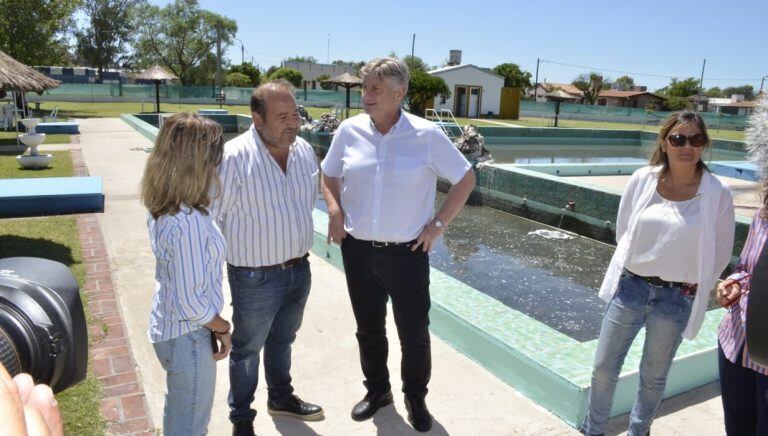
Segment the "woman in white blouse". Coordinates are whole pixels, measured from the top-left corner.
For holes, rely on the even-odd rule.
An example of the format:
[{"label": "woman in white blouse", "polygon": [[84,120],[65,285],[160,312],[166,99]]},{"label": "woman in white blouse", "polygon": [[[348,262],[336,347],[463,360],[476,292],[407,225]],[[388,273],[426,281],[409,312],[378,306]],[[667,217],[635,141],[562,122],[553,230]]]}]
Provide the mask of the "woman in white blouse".
[{"label": "woman in white blouse", "polygon": [[720,274],[729,262],[733,246],[734,228],[734,214],[731,194],[728,188],[709,172],[702,159],[702,154],[710,145],[704,122],[695,112],[685,111],[673,114],[663,122],[649,166],[640,169],[632,175],[621,198],[616,227],[617,246],[600,290],[600,297],[608,302],[598,341],[587,415],[581,431],[589,436],[603,434],[610,415],[615,389],[624,359],[639,330],[646,327],[645,341],[640,366],[640,385],[630,418],[628,435],[647,435],[664,393],[667,376],[675,353],[683,338],[693,339],[701,326],[711,290]]},{"label": "woman in white blouse", "polygon": [[162,431],[166,435],[206,435],[213,401],[216,373],[216,361],[225,358],[231,348],[230,323],[220,316],[223,305],[222,284],[222,267],[226,249],[225,240],[207,209],[211,202],[211,194],[220,190],[217,168],[221,161],[223,152],[222,128],[216,122],[193,114],[181,113],[169,117],[160,129],[154,149],[148,158],[142,183],[142,200],[148,210],[148,227],[152,249],[156,258],[156,285],[150,319],[149,338],[167,375],[167,384]]}]

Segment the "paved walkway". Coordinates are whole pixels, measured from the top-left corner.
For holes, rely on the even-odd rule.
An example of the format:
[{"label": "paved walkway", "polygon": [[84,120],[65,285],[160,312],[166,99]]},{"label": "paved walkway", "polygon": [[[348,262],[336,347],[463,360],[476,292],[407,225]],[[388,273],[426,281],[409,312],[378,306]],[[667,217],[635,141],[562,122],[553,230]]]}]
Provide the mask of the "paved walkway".
[{"label": "paved walkway", "polygon": [[[722,176],[716,176],[728,186],[731,190],[733,195],[735,210],[736,214],[744,216],[750,219],[754,216],[755,212],[761,207],[759,188],[759,183],[740,179]],[[629,175],[617,175],[613,176],[588,176],[568,177],[571,179],[606,187],[614,188],[619,190],[623,190],[630,177]]]},{"label": "paved walkway", "polygon": [[[80,119],[82,133],[80,143],[90,174],[104,177],[106,210],[99,218],[111,264],[111,270],[132,351],[140,370],[152,420],[156,428],[161,428],[165,376],[147,339],[148,317],[154,285],[154,259],[150,250],[145,224],[146,213],[139,201],[139,184],[147,154],[142,149],[150,143],[118,119]],[[313,285],[302,328],[294,347],[292,372],[297,393],[307,400],[319,403],[326,409],[326,420],[307,424],[288,418],[272,418],[265,413],[266,391],[262,382],[253,405],[259,412],[254,425],[258,435],[286,434],[291,435],[392,435],[415,434],[406,423],[402,395],[395,391],[395,404],[380,411],[372,420],[358,424],[349,418],[350,407],[364,394],[359,366],[353,319],[342,274],[320,258],[312,255]],[[428,403],[436,419],[432,434],[477,435],[569,435],[577,433],[563,422],[437,338],[433,336],[433,375]],[[677,435],[716,435],[722,433],[722,416],[717,387],[711,385],[665,401],[654,427],[654,434]],[[218,364],[218,380],[210,435],[229,434],[230,428],[227,419],[226,395],[228,386],[226,361]],[[394,388],[399,387],[399,348],[390,315],[390,366]],[[608,434],[617,434],[627,427],[627,417],[613,419]],[[231,312],[227,305],[224,316],[230,318]],[[228,301],[229,290],[225,288],[225,297]]]},{"label": "paved walkway", "polygon": [[523,127],[523,126],[511,123],[498,121],[490,119],[471,119],[471,121],[473,121],[483,123],[489,123],[494,124],[505,127]]}]

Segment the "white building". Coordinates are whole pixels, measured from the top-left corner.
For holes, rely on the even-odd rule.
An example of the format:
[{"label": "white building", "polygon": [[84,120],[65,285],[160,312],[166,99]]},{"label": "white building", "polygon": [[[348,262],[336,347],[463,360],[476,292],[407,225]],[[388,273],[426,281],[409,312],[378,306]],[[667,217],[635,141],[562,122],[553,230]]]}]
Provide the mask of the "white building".
[{"label": "white building", "polygon": [[348,73],[356,77],[357,73],[357,66],[353,65],[322,64],[316,63],[288,61],[284,61],[281,66],[292,68],[301,72],[303,76],[303,81],[308,89],[315,89],[319,88],[320,84],[316,79],[323,75],[327,75],[330,79],[344,73]]},{"label": "white building", "polygon": [[481,68],[471,64],[449,66],[430,71],[428,74],[442,78],[450,89],[452,94],[450,98],[444,99],[440,96],[435,97],[434,106],[435,110],[450,109],[456,117],[476,117],[491,113],[497,116],[500,112],[501,96],[501,90],[504,85],[504,78],[494,73],[489,69]]}]

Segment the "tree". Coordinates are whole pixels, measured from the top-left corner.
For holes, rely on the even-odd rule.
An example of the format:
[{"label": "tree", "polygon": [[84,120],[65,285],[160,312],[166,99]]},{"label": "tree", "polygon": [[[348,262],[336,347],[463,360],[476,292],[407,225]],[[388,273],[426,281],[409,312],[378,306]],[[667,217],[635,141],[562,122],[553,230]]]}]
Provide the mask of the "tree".
[{"label": "tree", "polygon": [[269,67],[265,73],[265,77],[269,78],[272,74],[280,68],[280,67],[273,65]]},{"label": "tree", "polygon": [[287,67],[283,67],[276,70],[269,76],[269,80],[274,81],[272,80],[284,79],[290,83],[297,88],[302,87],[303,79],[303,74],[299,71],[295,69]]},{"label": "tree", "polygon": [[673,78],[670,84],[666,89],[667,96],[678,97],[689,97],[698,94],[699,90],[699,84],[698,80],[692,77],[686,79],[681,81],[676,78]]},{"label": "tree", "polygon": [[691,103],[686,97],[672,96],[668,96],[665,100],[664,105],[664,109],[668,111],[675,111],[687,109],[691,107]]},{"label": "tree", "polygon": [[411,72],[407,100],[411,112],[416,115],[423,115],[425,111],[427,102],[440,95],[444,98],[450,98],[451,92],[443,79],[439,77],[430,75],[422,70],[417,70]]},{"label": "tree", "polygon": [[603,76],[595,72],[591,72],[588,74],[580,74],[572,83],[575,87],[583,92],[585,100],[590,104],[595,104],[599,93],[602,88],[603,82]]},{"label": "tree", "polygon": [[504,77],[504,87],[516,87],[521,88],[524,90],[532,86],[531,79],[531,72],[521,70],[517,64],[511,63],[503,63],[493,68],[494,73]]},{"label": "tree", "polygon": [[224,85],[228,87],[243,87],[241,88],[251,87],[251,81],[250,77],[242,73],[237,72],[227,73],[225,80]]},{"label": "tree", "polygon": [[132,38],[136,26],[135,21],[138,6],[146,4],[144,0],[87,0],[84,9],[85,15],[89,17],[89,22],[75,31],[76,47],[76,53],[86,63],[97,68],[100,78],[104,69],[118,66],[128,51],[128,44]]},{"label": "tree", "polygon": [[191,84],[190,70],[201,63],[213,50],[218,35],[224,46],[229,45],[237,30],[237,24],[232,20],[220,15],[199,8],[197,0],[177,0],[162,8],[152,5],[142,8],[141,23],[136,49],[140,63],[146,66],[158,62],[180,78],[182,84]]},{"label": "tree", "polygon": [[318,61],[315,57],[311,56],[294,56],[286,59],[284,60],[287,62],[297,62],[314,63],[318,63]]},{"label": "tree", "polygon": [[231,66],[229,69],[229,73],[240,73],[245,75],[249,77],[250,85],[245,85],[256,87],[261,83],[261,73],[258,68],[249,63],[241,63],[243,64]]},{"label": "tree", "polygon": [[616,79],[613,83],[621,90],[628,90],[632,89],[635,85],[634,79],[629,76],[625,75]]},{"label": "tree", "polygon": [[322,74],[315,79],[320,85],[320,87],[324,90],[329,90],[333,89],[336,85],[332,83],[326,82],[323,81],[327,80],[331,78],[328,74]]},{"label": "tree", "polygon": [[82,0],[0,0],[0,49],[18,61],[30,65],[61,65],[67,63],[67,45],[66,34],[74,28],[73,14],[82,4]]},{"label": "tree", "polygon": [[723,91],[718,87],[711,87],[713,88],[708,88],[705,93],[706,96],[712,98],[722,98],[724,95]]},{"label": "tree", "polygon": [[734,94],[743,95],[748,100],[752,99],[755,95],[754,89],[752,85],[741,85],[743,86],[729,87],[725,88],[722,92],[724,97],[729,97]]},{"label": "tree", "polygon": [[408,55],[403,58],[403,60],[409,68],[409,69],[412,74],[415,70],[427,72],[429,69],[428,65],[420,58],[421,57]]}]

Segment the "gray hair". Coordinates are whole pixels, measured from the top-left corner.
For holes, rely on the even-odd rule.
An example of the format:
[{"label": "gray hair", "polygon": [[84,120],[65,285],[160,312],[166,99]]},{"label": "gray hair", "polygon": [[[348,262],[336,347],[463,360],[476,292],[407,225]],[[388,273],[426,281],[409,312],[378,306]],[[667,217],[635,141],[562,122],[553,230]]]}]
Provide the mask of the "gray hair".
[{"label": "gray hair", "polygon": [[387,78],[392,79],[393,82],[400,86],[403,86],[407,93],[410,76],[409,69],[406,63],[400,59],[392,57],[387,57],[383,58],[376,58],[367,63],[360,71],[363,80],[370,75],[375,76],[378,80],[382,81]]},{"label": "gray hair", "polygon": [[753,114],[749,117],[749,124],[746,131],[745,140],[746,146],[750,159],[757,167],[761,184],[763,200],[763,209],[761,215],[764,219],[768,219],[768,95],[762,95]]},{"label": "gray hair", "polygon": [[293,97],[293,86],[286,79],[278,79],[258,86],[252,93],[250,103],[251,112],[256,113],[263,118],[265,118],[267,113],[267,101],[270,95],[279,92],[287,92]]}]

